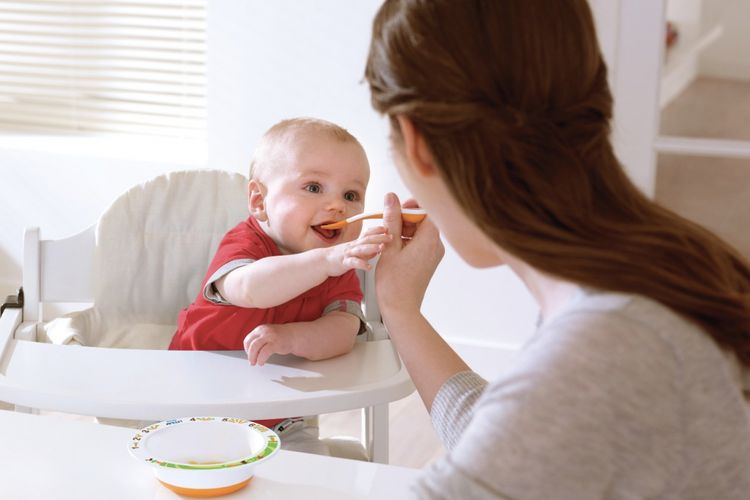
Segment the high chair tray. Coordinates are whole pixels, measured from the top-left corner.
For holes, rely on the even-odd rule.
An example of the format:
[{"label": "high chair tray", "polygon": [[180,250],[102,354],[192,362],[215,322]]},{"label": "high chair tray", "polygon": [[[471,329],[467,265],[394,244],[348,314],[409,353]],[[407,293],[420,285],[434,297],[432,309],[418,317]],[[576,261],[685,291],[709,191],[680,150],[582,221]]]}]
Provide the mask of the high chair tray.
[{"label": "high chair tray", "polygon": [[403,398],[414,391],[412,383],[389,339],[357,343],[351,353],[328,360],[314,362],[291,356],[273,356],[265,366],[250,366],[243,351],[202,352],[198,351],[166,351],[64,346],[8,339],[0,363],[0,400],[27,407],[105,417],[145,420],[160,420],[189,415],[245,416],[256,419],[335,412],[380,404]]}]

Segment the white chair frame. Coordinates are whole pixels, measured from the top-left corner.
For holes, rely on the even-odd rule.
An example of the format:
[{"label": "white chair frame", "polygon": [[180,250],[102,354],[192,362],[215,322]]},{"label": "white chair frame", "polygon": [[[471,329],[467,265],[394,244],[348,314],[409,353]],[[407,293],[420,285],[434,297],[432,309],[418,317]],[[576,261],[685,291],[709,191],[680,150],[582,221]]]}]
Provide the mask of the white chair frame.
[{"label": "white chair frame", "polygon": [[27,228],[24,239],[23,296],[20,304],[9,304],[0,318],[0,400],[13,404],[19,412],[44,410],[136,420],[161,420],[189,415],[225,415],[259,419],[290,415],[313,415],[361,408],[363,413],[361,440],[369,460],[380,463],[388,463],[388,403],[412,394],[414,387],[383,326],[375,297],[373,272],[360,275],[363,286],[365,315],[372,330],[367,341],[357,343],[352,353],[329,360],[313,362],[291,356],[275,356],[263,367],[250,367],[241,351],[210,352],[198,351],[156,351],[56,345],[37,342],[37,330],[44,320],[44,305],[50,303],[93,303],[95,225],[78,234],[61,240],[41,240],[39,228]]}]

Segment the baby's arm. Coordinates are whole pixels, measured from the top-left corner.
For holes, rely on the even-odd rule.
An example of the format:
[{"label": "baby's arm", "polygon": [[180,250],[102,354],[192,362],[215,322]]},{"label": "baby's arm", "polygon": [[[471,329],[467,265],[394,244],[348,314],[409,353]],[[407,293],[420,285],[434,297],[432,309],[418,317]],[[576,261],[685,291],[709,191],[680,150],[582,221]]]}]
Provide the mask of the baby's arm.
[{"label": "baby's arm", "polygon": [[244,340],[244,347],[251,365],[257,364],[262,366],[272,354],[292,354],[312,360],[321,360],[347,353],[353,348],[356,336],[360,327],[360,319],[355,315],[341,311],[334,311],[314,321],[279,324],[269,324],[257,326]]},{"label": "baby's arm", "polygon": [[233,270],[215,282],[215,286],[221,296],[231,304],[242,307],[269,308],[282,304],[318,285],[331,276],[338,276],[351,269],[369,270],[370,266],[368,261],[379,254],[384,243],[391,240],[384,227],[370,228],[360,239],[330,247],[318,248],[295,254],[267,257]]}]

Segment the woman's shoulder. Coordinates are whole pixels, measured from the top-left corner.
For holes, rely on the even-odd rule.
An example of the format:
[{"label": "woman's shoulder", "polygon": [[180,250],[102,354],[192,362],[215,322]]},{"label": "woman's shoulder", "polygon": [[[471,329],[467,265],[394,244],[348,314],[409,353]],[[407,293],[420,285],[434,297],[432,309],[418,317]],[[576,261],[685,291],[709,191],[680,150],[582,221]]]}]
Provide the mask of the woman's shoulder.
[{"label": "woman's shoulder", "polygon": [[695,343],[703,345],[712,343],[709,337],[696,325],[666,306],[644,296],[613,292],[606,292],[582,288],[580,294],[570,305],[549,321],[541,325],[538,337],[554,338],[556,335],[565,338],[571,336],[581,342],[594,342],[600,340],[608,344],[617,343],[649,344],[649,349],[653,349],[658,344],[668,350],[685,345],[686,339],[693,339]]},{"label": "woman's shoulder", "polygon": [[639,372],[650,371],[676,371],[675,343],[668,332],[667,324],[695,328],[690,325],[682,325],[676,315],[639,296],[583,290],[565,308],[543,322],[534,336],[523,348],[517,359],[522,363],[516,368],[535,379],[576,378],[601,379],[627,378]]},{"label": "woman's shoulder", "polygon": [[569,370],[572,364],[578,369],[606,374],[611,378],[616,372],[624,376],[662,378],[666,380],[681,380],[680,385],[685,389],[708,379],[714,379],[718,385],[727,386],[727,374],[732,371],[735,363],[734,358],[718,346],[714,340],[697,325],[661,303],[640,295],[584,290],[578,299],[554,318],[541,326],[535,339],[527,346],[533,358],[540,357],[548,360],[551,365],[558,363],[562,370]]}]

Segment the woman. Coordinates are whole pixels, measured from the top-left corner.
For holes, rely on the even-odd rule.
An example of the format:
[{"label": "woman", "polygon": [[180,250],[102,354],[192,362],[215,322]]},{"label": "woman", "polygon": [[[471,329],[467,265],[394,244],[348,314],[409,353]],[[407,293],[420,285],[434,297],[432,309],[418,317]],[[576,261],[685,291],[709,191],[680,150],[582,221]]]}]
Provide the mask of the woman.
[{"label": "woman", "polygon": [[[417,496],[427,498],[597,499],[737,499],[750,497],[750,415],[747,396],[750,362],[750,270],[744,259],[714,235],[648,200],[630,183],[614,155],[609,139],[612,100],[587,0],[387,0],[376,17],[366,71],[374,108],[389,117],[397,166],[403,181],[431,216],[417,227],[402,225],[396,196],[388,194],[385,223],[393,238],[381,256],[376,275],[379,300],[385,323],[448,451],[447,457],[432,466],[415,487]],[[479,268],[507,264],[522,279],[541,308],[538,332],[503,377],[489,384],[471,371],[441,339],[419,311],[424,291],[443,253],[437,229],[468,263]]]}]

